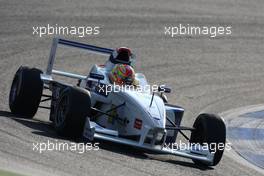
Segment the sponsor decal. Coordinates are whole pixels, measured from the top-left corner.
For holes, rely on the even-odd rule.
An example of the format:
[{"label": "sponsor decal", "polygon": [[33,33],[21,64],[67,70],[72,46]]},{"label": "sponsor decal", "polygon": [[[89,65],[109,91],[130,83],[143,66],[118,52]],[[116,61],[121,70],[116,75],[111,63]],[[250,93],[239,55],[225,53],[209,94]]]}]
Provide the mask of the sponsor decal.
[{"label": "sponsor decal", "polygon": [[136,118],[134,124],[134,128],[139,129],[143,128],[142,127],[142,122],[143,124],[142,120]]}]

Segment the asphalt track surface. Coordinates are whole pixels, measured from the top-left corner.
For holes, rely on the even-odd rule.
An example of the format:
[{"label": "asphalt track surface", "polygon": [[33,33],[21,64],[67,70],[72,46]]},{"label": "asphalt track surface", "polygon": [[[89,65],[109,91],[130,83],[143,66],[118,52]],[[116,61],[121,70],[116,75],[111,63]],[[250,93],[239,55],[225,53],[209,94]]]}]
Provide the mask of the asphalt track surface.
[{"label": "asphalt track surface", "polygon": [[[32,36],[32,26],[41,26],[49,24],[58,24],[68,26],[96,25],[101,26],[101,32],[99,36],[90,36],[82,38],[70,36],[66,37],[100,46],[114,48],[121,46],[129,46],[137,54],[140,65],[139,71],[144,73],[151,84],[167,83],[173,88],[173,92],[169,97],[170,102],[185,107],[186,111],[183,123],[190,126],[198,114],[202,112],[220,113],[234,108],[263,103],[264,91],[264,74],[263,69],[264,61],[263,57],[264,53],[264,20],[263,16],[264,2],[260,0],[227,0],[209,0],[193,1],[189,0],[173,1],[122,1],[81,1],[73,2],[69,0],[53,1],[16,1],[12,0],[6,1],[0,0],[0,91],[0,167],[5,170],[9,170],[31,175],[192,175],[261,175],[261,173],[243,164],[235,157],[226,152],[221,162],[218,166],[210,168],[203,168],[196,166],[189,160],[171,156],[163,156],[141,152],[129,147],[116,145],[109,143],[102,143],[98,152],[88,151],[83,154],[66,151],[51,151],[40,154],[32,149],[32,143],[37,142],[56,141],[71,142],[65,139],[60,139],[54,132],[48,120],[48,111],[40,110],[33,120],[18,119],[9,113],[8,102],[8,95],[13,75],[21,64],[44,69],[46,65],[53,36],[44,37]],[[164,26],[176,25],[180,23],[198,25],[232,25],[232,35],[213,39],[205,36],[171,38],[164,35]],[[86,61],[79,61],[78,58],[84,58],[86,54],[66,51],[62,54],[63,61],[59,62],[58,66],[82,72],[89,69],[90,64],[104,62],[96,58]]]}]

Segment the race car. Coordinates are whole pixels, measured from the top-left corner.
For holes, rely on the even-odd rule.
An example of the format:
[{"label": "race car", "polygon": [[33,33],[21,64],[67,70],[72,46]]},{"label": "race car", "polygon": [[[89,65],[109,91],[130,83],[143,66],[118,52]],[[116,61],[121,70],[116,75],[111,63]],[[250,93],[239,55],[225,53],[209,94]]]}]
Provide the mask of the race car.
[{"label": "race car", "polygon": [[[148,151],[164,154],[170,154],[192,159],[196,164],[208,166],[214,166],[218,164],[222,157],[224,150],[226,138],[226,128],[223,119],[217,115],[204,113],[199,115],[196,119],[192,127],[181,126],[181,122],[184,112],[183,108],[175,105],[169,104],[165,94],[171,92],[170,88],[163,85],[156,86],[155,91],[151,89],[143,73],[135,73],[133,78],[135,83],[128,83],[125,87],[129,89],[119,89],[124,87],[124,85],[113,84],[108,76],[117,65],[134,67],[136,59],[135,55],[127,48],[123,48],[118,51],[114,49],[104,48],[68,40],[58,38],[54,38],[52,44],[50,55],[47,67],[44,72],[39,69],[22,66],[18,69],[14,77],[11,88],[9,98],[9,104],[11,112],[19,117],[28,118],[33,118],[39,108],[45,108],[50,110],[49,120],[53,123],[55,129],[58,134],[72,139],[76,139],[84,137],[91,141],[98,139],[112,142],[120,144],[133,146]],[[87,75],[82,75],[54,69],[54,63],[58,44],[79,49],[83,49],[89,52],[106,56],[106,62],[102,65],[93,65],[90,71]],[[54,75],[76,79],[76,84],[69,84],[55,80]],[[187,143],[184,148],[177,145],[178,132]],[[50,106],[43,106],[42,103],[50,100]],[[186,131],[190,131],[190,135],[186,135]],[[141,87],[140,92],[138,87]]]}]

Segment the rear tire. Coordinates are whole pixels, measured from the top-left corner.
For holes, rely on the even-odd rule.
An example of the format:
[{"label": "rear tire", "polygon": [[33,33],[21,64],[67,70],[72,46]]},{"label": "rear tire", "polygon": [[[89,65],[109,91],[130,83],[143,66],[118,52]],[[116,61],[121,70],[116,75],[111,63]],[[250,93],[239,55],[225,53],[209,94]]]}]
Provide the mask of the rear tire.
[{"label": "rear tire", "polygon": [[75,139],[82,137],[84,127],[86,119],[86,117],[90,115],[91,102],[90,95],[89,91],[86,90],[81,88],[75,87],[67,87],[62,92],[59,99],[58,104],[55,111],[55,115],[53,123],[56,130],[58,134],[65,137],[69,137]]},{"label": "rear tire", "polygon": [[39,75],[43,72],[41,70],[34,68],[30,68],[21,66],[17,71],[14,77],[11,88],[9,96],[9,105],[11,112],[15,114],[16,115],[26,118],[33,118],[33,117],[36,113],[41,99],[43,88],[43,83]]},{"label": "rear tire", "polygon": [[[199,165],[213,166],[217,165],[220,161],[222,157],[224,150],[223,144],[225,147],[226,135],[226,128],[224,122],[219,116],[212,114],[200,114],[195,121],[193,126],[195,129],[191,134],[190,142],[193,143],[197,143],[201,144],[201,145],[205,143],[209,146],[214,143],[214,145],[219,146],[221,145],[223,149],[219,148],[221,147],[216,147],[214,157],[213,163],[210,165],[208,163],[204,163],[198,160],[193,160],[193,162]],[[212,150],[209,151],[212,152]]]}]

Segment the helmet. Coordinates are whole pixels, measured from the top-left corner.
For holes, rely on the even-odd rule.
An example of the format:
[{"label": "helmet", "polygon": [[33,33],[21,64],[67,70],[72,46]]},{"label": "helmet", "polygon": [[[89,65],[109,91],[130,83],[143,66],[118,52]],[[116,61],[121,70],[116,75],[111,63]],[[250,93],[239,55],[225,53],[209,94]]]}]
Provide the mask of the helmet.
[{"label": "helmet", "polygon": [[110,57],[110,61],[115,64],[121,63],[126,64],[130,64],[130,61],[132,54],[130,49],[126,47],[121,47],[119,48],[118,48],[112,53]]},{"label": "helmet", "polygon": [[135,78],[135,74],[134,69],[130,66],[126,64],[116,64],[112,70],[109,75],[109,77],[112,83],[117,83],[115,84],[122,85],[126,84],[130,85],[134,82]]}]

